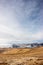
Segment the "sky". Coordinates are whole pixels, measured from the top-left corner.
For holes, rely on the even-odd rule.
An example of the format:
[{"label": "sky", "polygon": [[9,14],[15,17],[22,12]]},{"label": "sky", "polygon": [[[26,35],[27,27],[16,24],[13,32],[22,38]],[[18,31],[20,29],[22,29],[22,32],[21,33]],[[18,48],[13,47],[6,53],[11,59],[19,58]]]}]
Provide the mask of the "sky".
[{"label": "sky", "polygon": [[9,44],[10,47],[10,44],[8,43],[14,42],[17,43],[28,43],[39,42],[43,42],[43,0],[0,0],[0,47],[3,46],[8,46],[8,44]]}]

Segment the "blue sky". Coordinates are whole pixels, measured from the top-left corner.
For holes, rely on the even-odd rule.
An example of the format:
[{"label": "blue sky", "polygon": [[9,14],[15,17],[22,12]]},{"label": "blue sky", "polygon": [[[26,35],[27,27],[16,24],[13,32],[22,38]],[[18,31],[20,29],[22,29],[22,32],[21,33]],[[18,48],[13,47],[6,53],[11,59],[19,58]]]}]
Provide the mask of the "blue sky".
[{"label": "blue sky", "polygon": [[9,44],[7,43],[14,41],[15,42],[16,40],[16,44],[18,42],[22,43],[23,42],[30,42],[28,43],[35,42],[43,42],[43,0],[0,0],[0,46],[3,45],[5,46]]}]

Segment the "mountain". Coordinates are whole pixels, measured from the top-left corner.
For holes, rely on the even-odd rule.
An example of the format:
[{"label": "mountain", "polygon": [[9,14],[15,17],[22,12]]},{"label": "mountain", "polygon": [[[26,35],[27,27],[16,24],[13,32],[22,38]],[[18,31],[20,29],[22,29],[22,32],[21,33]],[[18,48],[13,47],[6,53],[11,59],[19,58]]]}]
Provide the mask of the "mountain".
[{"label": "mountain", "polygon": [[[0,47],[1,48],[31,48],[43,46],[43,43],[11,43],[6,46]],[[1,49],[0,51],[1,53]]]},{"label": "mountain", "polygon": [[11,46],[14,48],[19,48],[21,46],[14,44]]},{"label": "mountain", "polygon": [[31,48],[43,46],[43,43],[34,43],[28,44],[30,43],[26,44],[25,43],[21,44],[12,44],[12,48]]}]

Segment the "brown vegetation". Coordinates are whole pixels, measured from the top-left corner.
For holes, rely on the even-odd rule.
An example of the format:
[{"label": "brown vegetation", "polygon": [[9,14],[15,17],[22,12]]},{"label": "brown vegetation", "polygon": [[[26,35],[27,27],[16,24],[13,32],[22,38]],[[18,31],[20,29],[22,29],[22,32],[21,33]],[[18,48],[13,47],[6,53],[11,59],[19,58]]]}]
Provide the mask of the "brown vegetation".
[{"label": "brown vegetation", "polygon": [[38,47],[36,48],[31,48],[33,49],[25,48],[14,48],[16,49],[13,48],[3,49],[4,51],[0,53],[0,65],[43,65],[43,47]]}]

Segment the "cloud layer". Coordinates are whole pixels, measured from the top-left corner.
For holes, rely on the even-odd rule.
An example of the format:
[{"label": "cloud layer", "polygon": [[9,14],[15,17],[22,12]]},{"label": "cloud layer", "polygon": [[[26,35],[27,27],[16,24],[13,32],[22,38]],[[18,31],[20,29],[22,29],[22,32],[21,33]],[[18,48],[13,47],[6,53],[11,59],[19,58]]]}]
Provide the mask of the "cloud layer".
[{"label": "cloud layer", "polygon": [[[43,40],[43,0],[0,0],[0,46],[2,44],[3,46],[3,44],[7,45],[9,41],[10,43],[12,41],[21,42],[19,43],[24,42],[30,42],[28,43],[32,42],[36,41],[34,42],[38,42],[41,40]],[[41,41],[42,43],[43,41]]]}]

